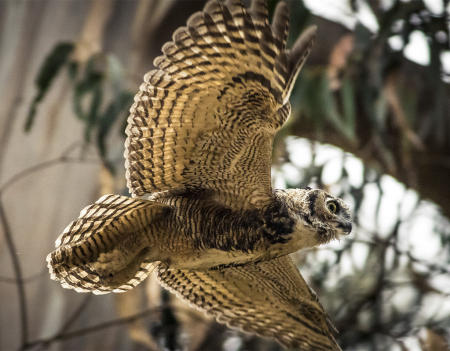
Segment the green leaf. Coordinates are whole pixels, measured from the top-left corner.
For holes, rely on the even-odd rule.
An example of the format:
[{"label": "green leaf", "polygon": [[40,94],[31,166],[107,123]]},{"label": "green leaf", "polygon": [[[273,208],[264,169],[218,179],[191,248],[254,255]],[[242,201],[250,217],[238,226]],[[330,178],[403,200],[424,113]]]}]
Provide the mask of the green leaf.
[{"label": "green leaf", "polygon": [[341,118],[339,115],[334,97],[329,87],[329,81],[327,77],[325,71],[321,75],[319,83],[319,91],[317,92],[319,97],[319,102],[318,106],[319,110],[336,129],[340,130],[342,125]]},{"label": "green leaf", "polygon": [[386,98],[383,94],[380,94],[377,99],[373,102],[373,110],[372,108],[374,118],[372,119],[374,129],[381,134],[385,132],[388,114],[388,106]]},{"label": "green leaf", "polygon": [[306,117],[313,121],[314,125],[320,130],[323,129],[323,125],[324,117],[322,111],[322,105],[321,96],[319,96],[322,72],[315,70],[307,69],[302,72],[302,76],[294,88],[291,97],[291,101],[293,108],[298,110],[306,115]]},{"label": "green leaf", "polygon": [[372,39],[373,35],[368,28],[363,25],[362,23],[358,22],[354,30],[355,40],[355,50],[358,52],[365,52],[370,46],[372,42]]},{"label": "green leaf", "polygon": [[355,128],[356,113],[355,104],[355,94],[353,84],[349,78],[344,78],[342,84],[340,91],[341,95],[343,113],[344,121],[344,127],[346,131],[346,135],[353,141],[356,141]]},{"label": "green leaf", "polygon": [[97,83],[92,89],[90,98],[89,110],[86,116],[85,124],[85,139],[88,143],[90,140],[90,136],[98,121],[100,114],[99,110],[103,99],[103,91],[101,85]]},{"label": "green leaf", "polygon": [[323,69],[319,69],[313,70],[309,69],[305,69],[300,80],[294,89],[290,100],[294,110],[304,115],[311,120],[319,133],[323,131],[326,123],[327,122],[346,138],[353,142],[356,138],[355,133],[355,118],[356,113],[354,103],[354,97],[355,95],[353,87],[349,81],[345,83],[341,92],[341,97],[343,100],[343,110],[344,116],[340,115],[337,105],[336,98],[330,89],[327,74]]},{"label": "green leaf", "polygon": [[85,140],[89,142],[91,133],[99,116],[99,111],[103,98],[102,84],[105,78],[104,72],[97,68],[101,59],[102,58],[97,55],[90,58],[86,65],[83,77],[77,82],[75,84],[73,99],[74,109],[76,116],[86,123],[85,134]]},{"label": "green leaf", "polygon": [[289,27],[290,27],[288,38],[287,43],[288,41],[288,47],[292,45],[306,26],[310,23],[311,14],[302,1],[289,1],[290,23]]},{"label": "green leaf", "polygon": [[74,44],[69,42],[62,42],[55,46],[45,59],[39,70],[35,81],[35,85],[37,89],[37,93],[33,99],[29,109],[24,128],[26,132],[30,131],[33,124],[37,109],[38,104],[40,103],[45,96],[54,80],[60,70],[66,63],[74,47]]},{"label": "green leaf", "polygon": [[108,78],[111,82],[113,86],[113,88],[117,91],[119,91],[122,84],[124,80],[124,70],[122,65],[118,58],[116,56],[109,54],[106,58],[107,62]]},{"label": "green leaf", "polygon": [[[317,92],[317,96],[318,100],[316,105],[319,113],[326,117],[328,121],[333,127],[345,137],[351,141],[355,140],[354,139],[354,133],[350,126],[346,125],[346,121],[341,116],[338,111],[336,100],[332,92],[329,87],[329,81],[326,72],[322,72],[320,79],[319,88]],[[350,119],[355,118],[350,116]]]},{"label": "green leaf", "polygon": [[77,76],[79,68],[79,63],[75,61],[70,61],[68,64],[68,72],[70,79],[74,82]]},{"label": "green leaf", "polygon": [[114,123],[117,119],[123,112],[128,110],[133,100],[133,94],[128,91],[121,91],[117,96],[113,98],[112,102],[108,105],[104,112],[101,116],[98,121],[97,144],[102,160],[107,167],[112,171],[114,171],[110,164],[107,160],[106,139]]}]

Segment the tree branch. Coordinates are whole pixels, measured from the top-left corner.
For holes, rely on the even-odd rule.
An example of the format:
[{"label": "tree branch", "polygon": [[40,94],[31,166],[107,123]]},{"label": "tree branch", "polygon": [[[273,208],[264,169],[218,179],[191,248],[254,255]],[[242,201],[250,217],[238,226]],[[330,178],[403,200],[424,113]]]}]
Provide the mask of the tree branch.
[{"label": "tree branch", "polygon": [[141,312],[128,317],[120,318],[105,322],[85,328],[81,328],[77,330],[71,332],[63,333],[59,332],[52,336],[47,338],[37,339],[29,342],[24,345],[20,350],[27,350],[39,346],[46,346],[54,342],[73,338],[96,332],[105,329],[112,327],[130,323],[142,318],[147,317],[149,314],[154,313],[161,312],[162,308],[158,307],[147,309]]},{"label": "tree branch", "polygon": [[14,175],[10,178],[2,185],[0,187],[0,196],[11,186],[20,180],[34,173],[47,168],[57,165],[67,163],[99,163],[99,160],[90,159],[86,159],[82,157],[70,157],[69,155],[73,150],[82,145],[78,142],[77,142],[70,145],[67,149],[63,151],[61,155],[54,159],[49,160],[30,167],[23,170]]},{"label": "tree branch", "polygon": [[7,246],[11,257],[13,269],[16,277],[16,285],[18,294],[19,302],[20,320],[21,342],[22,346],[26,344],[28,340],[28,321],[27,312],[26,297],[23,278],[22,271],[16,248],[13,239],[10,227],[9,225],[1,198],[0,199],[0,221],[2,225]]},{"label": "tree branch", "polygon": [[66,321],[60,329],[58,333],[56,334],[62,334],[71,327],[71,326],[78,318],[87,306],[92,298],[92,294],[87,294],[84,298],[80,304],[77,308]]},{"label": "tree branch", "polygon": [[67,156],[78,146],[79,143],[74,143],[67,148],[59,157],[28,168],[18,173],[5,182],[0,188],[0,220],[3,230],[8,250],[10,254],[15,277],[16,278],[9,278],[3,277],[0,279],[4,282],[12,282],[16,284],[18,294],[19,304],[21,343],[21,349],[24,349],[28,343],[28,318],[25,285],[26,281],[36,277],[35,276],[25,279],[23,277],[22,270],[10,226],[4,208],[1,196],[2,196],[5,190],[20,180],[36,172],[61,163],[84,162],[97,162],[99,161],[88,160],[81,158],[75,158]]},{"label": "tree branch", "polygon": [[[35,280],[43,275],[47,272],[47,269],[43,269],[41,272],[34,274],[28,277],[22,279],[23,284],[24,283],[28,283],[34,280]],[[18,281],[18,279],[16,278],[1,276],[0,277],[0,283],[7,283],[16,284]]]}]

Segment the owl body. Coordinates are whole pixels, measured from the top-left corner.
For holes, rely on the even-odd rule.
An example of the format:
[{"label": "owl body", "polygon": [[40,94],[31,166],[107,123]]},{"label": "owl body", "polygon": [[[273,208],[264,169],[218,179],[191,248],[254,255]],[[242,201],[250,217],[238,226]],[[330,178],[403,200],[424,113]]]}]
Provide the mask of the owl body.
[{"label": "owl body", "polygon": [[[194,194],[188,193],[173,195],[155,195],[151,201],[156,205],[164,205],[164,211],[157,217],[150,219],[151,225],[146,226],[143,232],[126,236],[114,253],[115,271],[120,271],[136,258],[144,256],[147,261],[158,261],[170,268],[183,269],[208,269],[221,267],[242,265],[251,262],[257,262],[283,256],[314,245],[318,242],[327,242],[334,238],[347,234],[351,229],[350,219],[346,214],[348,209],[345,203],[320,190],[306,189],[274,190],[272,201],[263,209],[236,210],[217,202],[208,195],[209,191],[198,191]],[[324,203],[328,200],[336,204],[341,214],[324,213],[323,216],[336,217],[335,226],[323,226],[322,222],[314,223],[314,220],[325,207]],[[109,253],[98,260],[108,262],[113,260],[107,258]]]},{"label": "owl body", "polygon": [[47,256],[51,278],[60,282],[63,287],[98,294],[126,291],[138,286],[153,270],[162,285],[184,300],[230,327],[272,338],[284,346],[308,351],[340,350],[333,336],[334,328],[314,292],[309,288],[288,254],[304,248],[318,246],[351,232],[350,211],[343,201],[319,189],[303,189],[273,190],[271,184],[271,162],[273,138],[290,114],[289,97],[296,79],[311,49],[315,34],[315,27],[307,28],[290,49],[286,47],[289,21],[287,4],[282,0],[277,4],[270,24],[265,0],[254,0],[248,9],[238,0],[210,0],[202,11],[191,15],[186,26],[179,28],[162,48],[163,54],[154,60],[155,69],[146,74],[131,108],[126,131],[125,158],[127,185],[132,196],[106,195],[81,211],[80,216],[68,225],[56,241],[56,249]]},{"label": "owl body", "polygon": [[235,211],[197,192],[195,195],[186,193],[173,196],[166,196],[151,200],[168,207],[161,220],[164,230],[150,235],[153,240],[148,242],[149,248],[149,260],[163,262],[167,267],[183,269],[205,269],[223,265],[244,263],[261,258],[269,245],[266,240],[259,232],[263,223],[260,215],[257,210]]}]

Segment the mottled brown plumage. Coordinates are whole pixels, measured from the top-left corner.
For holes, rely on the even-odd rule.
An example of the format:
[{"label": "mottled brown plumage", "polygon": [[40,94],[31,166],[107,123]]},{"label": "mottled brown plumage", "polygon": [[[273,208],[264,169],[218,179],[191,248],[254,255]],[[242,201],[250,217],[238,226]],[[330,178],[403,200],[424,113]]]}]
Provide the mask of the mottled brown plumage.
[{"label": "mottled brown plumage", "polygon": [[154,60],[155,69],[146,74],[130,112],[125,149],[127,183],[133,198],[109,194],[83,210],[78,218],[67,227],[56,243],[56,249],[47,258],[52,279],[59,280],[63,286],[82,292],[92,291],[97,294],[126,291],[138,285],[154,268],[162,285],[193,305],[231,327],[273,338],[286,347],[297,347],[303,350],[338,350],[331,323],[319,302],[287,255],[305,247],[312,247],[351,232],[351,219],[346,204],[321,190],[305,189],[275,190],[271,189],[270,168],[273,137],[290,114],[289,96],[296,78],[311,48],[315,29],[307,29],[289,51],[286,47],[288,28],[288,12],[285,2],[278,3],[270,25],[264,0],[254,0],[248,10],[237,0],[225,2],[209,1],[202,12],[191,15],[186,27],[179,28],[173,35],[173,40],[163,46],[163,55]]}]

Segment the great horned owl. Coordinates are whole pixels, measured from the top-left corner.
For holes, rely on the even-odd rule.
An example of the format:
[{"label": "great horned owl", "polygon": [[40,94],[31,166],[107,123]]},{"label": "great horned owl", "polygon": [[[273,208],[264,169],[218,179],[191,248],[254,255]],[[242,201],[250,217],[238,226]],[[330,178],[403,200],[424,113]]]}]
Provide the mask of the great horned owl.
[{"label": "great horned owl", "polygon": [[316,28],[309,28],[299,37],[291,49],[286,48],[288,29],[288,12],[286,2],[279,2],[270,25],[264,0],[254,0],[248,10],[237,0],[225,2],[209,1],[203,11],[190,16],[186,26],[175,31],[172,41],[162,46],[163,55],[154,60],[155,69],[147,73],[131,108],[128,121],[125,157],[127,184],[132,196],[106,195],[80,212],[80,216],[67,227],[56,242],[56,248],[47,258],[52,279],[59,280],[64,287],[97,294],[125,291],[136,287],[154,268],[162,285],[196,307],[231,327],[273,338],[286,347],[297,347],[303,350],[340,350],[332,334],[333,327],[316,296],[305,282],[288,255],[300,249],[324,243],[352,231],[348,207],[341,201],[321,190],[305,189],[275,190],[271,188],[271,155],[273,138],[290,114],[289,96],[295,80],[312,46]]}]

